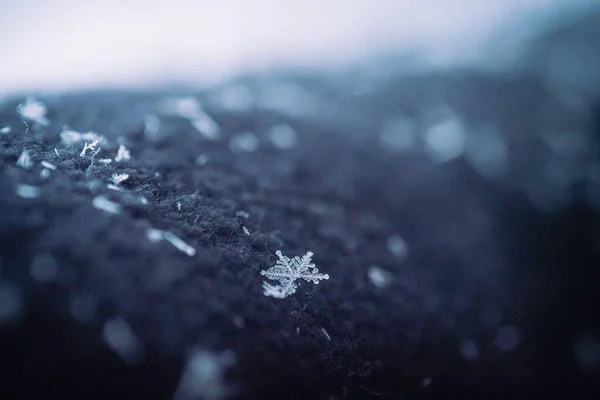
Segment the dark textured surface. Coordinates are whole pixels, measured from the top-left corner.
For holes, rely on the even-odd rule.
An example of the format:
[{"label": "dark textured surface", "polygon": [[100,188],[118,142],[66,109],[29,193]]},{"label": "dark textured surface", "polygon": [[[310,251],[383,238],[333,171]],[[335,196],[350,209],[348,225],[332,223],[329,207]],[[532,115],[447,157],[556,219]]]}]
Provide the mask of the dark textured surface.
[{"label": "dark textured surface", "polygon": [[[588,182],[576,179],[564,187],[571,199],[557,208],[545,209],[526,196],[532,181],[539,184],[544,159],[555,160],[540,142],[549,109],[563,123],[583,120],[551,96],[533,78],[509,78],[461,72],[388,83],[384,92],[348,93],[314,81],[299,84],[319,107],[299,116],[259,108],[238,112],[210,106],[210,97],[197,94],[222,129],[220,140],[209,141],[182,118],[162,117],[161,136],[145,135],[143,118],[156,113],[165,93],[87,93],[36,98],[47,106],[50,125],[23,124],[16,109],[24,98],[6,100],[0,107],[0,127],[11,126],[11,132],[0,134],[0,284],[19,301],[19,312],[0,326],[3,398],[169,398],[175,392],[190,350],[233,351],[236,360],[224,377],[240,398],[538,398],[556,393],[592,395],[598,370],[581,370],[573,351],[574,340],[582,333],[600,334],[597,318],[598,218],[584,195]],[[439,165],[430,160],[419,143],[414,151],[399,153],[382,147],[377,134],[381,120],[400,113],[425,124],[428,106],[442,102],[452,108],[471,130],[490,120],[509,138],[511,153],[508,172],[498,179],[483,179],[463,156]],[[293,297],[277,300],[262,295],[260,270],[273,265],[278,248],[291,257],[314,251],[313,262],[332,278],[318,285],[304,283]],[[96,158],[115,158],[119,142],[131,150],[131,160],[103,165],[78,156],[84,143],[67,148],[58,138],[65,125],[77,131],[96,131],[108,140]],[[142,361],[127,364],[104,343],[102,332],[107,320],[117,317],[128,323],[144,348]],[[197,250],[196,256],[187,257],[165,241],[152,243],[144,231],[152,227],[172,232]],[[295,148],[281,150],[266,140],[269,127],[287,123],[299,134]],[[48,255],[59,264],[52,283],[33,279],[29,268],[39,255]],[[590,167],[596,156],[598,124],[587,118],[583,123],[593,146],[565,165]],[[236,153],[230,149],[229,138],[247,130],[259,136],[257,151]],[[515,326],[521,340],[511,352],[498,348],[495,337],[502,326]],[[366,273],[375,264],[393,273],[393,281],[383,289],[373,286]],[[101,194],[124,207],[117,216],[92,207],[92,200]],[[388,238],[398,234],[408,243],[409,255],[403,260],[388,251]],[[73,303],[84,296],[95,301],[84,322],[73,317]],[[40,187],[39,198],[25,199],[15,193],[19,183]],[[128,173],[122,192],[106,188],[113,173]],[[36,165],[28,170],[15,165],[20,153],[27,149]],[[464,343],[475,343],[478,353],[471,362],[464,358]],[[42,159],[58,166],[47,178],[40,177]],[[199,153],[209,158],[203,166],[194,162]]]}]

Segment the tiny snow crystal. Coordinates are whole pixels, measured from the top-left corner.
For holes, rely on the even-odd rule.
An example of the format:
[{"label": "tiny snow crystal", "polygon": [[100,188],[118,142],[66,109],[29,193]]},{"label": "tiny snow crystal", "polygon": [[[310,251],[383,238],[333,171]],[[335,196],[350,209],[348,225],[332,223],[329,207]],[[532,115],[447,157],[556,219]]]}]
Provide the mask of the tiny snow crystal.
[{"label": "tiny snow crystal", "polygon": [[320,280],[328,280],[330,275],[318,273],[320,272],[311,261],[313,253],[309,251],[301,258],[299,257],[289,258],[283,255],[280,251],[275,252],[279,258],[275,265],[267,270],[262,270],[261,274],[269,279],[279,281],[279,285],[272,285],[267,282],[263,282],[264,295],[279,298],[284,298],[295,293],[299,285],[296,281],[300,278],[318,285]]},{"label": "tiny snow crystal", "polygon": [[24,104],[19,105],[17,109],[22,118],[42,125],[47,125],[50,123],[46,117],[47,110],[45,105],[41,103],[30,98],[28,98]]}]

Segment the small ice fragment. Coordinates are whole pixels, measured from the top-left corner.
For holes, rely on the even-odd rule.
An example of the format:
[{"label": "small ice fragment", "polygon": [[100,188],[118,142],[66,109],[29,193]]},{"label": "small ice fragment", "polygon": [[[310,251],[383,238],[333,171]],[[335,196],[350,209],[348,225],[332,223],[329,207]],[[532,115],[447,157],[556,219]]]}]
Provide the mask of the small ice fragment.
[{"label": "small ice fragment", "polygon": [[98,162],[103,163],[101,164],[107,165],[111,163],[112,163],[112,159],[105,159],[107,158],[98,160]]},{"label": "small ice fragment", "polygon": [[405,258],[408,253],[408,246],[404,239],[398,235],[393,236],[388,238],[387,245],[389,251],[394,255],[400,258]]},{"label": "small ice fragment", "polygon": [[7,126],[0,129],[0,134],[10,133],[11,131],[11,127]]},{"label": "small ice fragment", "polygon": [[50,177],[51,173],[52,172],[48,169],[44,168],[40,173],[40,177],[45,179],[49,177]]},{"label": "small ice fragment", "polygon": [[146,235],[148,239],[152,242],[157,242],[163,239],[164,239],[164,232],[161,230],[153,228],[150,228],[146,230]]},{"label": "small ice fragment", "polygon": [[326,332],[325,328],[321,327],[321,331],[325,337],[328,341],[331,341],[331,338],[327,331]]},{"label": "small ice fragment", "polygon": [[19,184],[16,189],[16,193],[21,197],[30,199],[39,197],[40,193],[40,189],[37,187],[25,184]]},{"label": "small ice fragment", "polygon": [[66,145],[72,145],[82,141],[89,142],[97,142],[102,145],[106,145],[106,139],[102,136],[90,131],[91,132],[81,133],[70,130],[66,130],[60,133],[61,141]]},{"label": "small ice fragment", "polygon": [[115,184],[119,184],[129,178],[129,174],[113,174],[111,177],[112,182]]},{"label": "small ice fragment", "polygon": [[196,254],[196,250],[192,247],[185,243],[185,242],[175,235],[169,232],[165,232],[163,236],[164,236],[164,239],[168,241],[179,250],[191,257],[195,255]]},{"label": "small ice fragment", "polygon": [[42,166],[51,170],[56,170],[57,168],[56,166],[46,161],[41,161],[41,164]]},{"label": "small ice fragment", "polygon": [[249,132],[245,132],[237,135],[231,138],[230,143],[230,148],[233,152],[237,153],[246,152],[253,152],[257,150],[259,146],[259,140],[254,134]]},{"label": "small ice fragment", "polygon": [[444,162],[453,159],[462,155],[465,149],[466,135],[465,129],[460,119],[453,115],[450,115],[444,120],[430,127],[425,136],[425,145],[431,156],[438,162]]},{"label": "small ice fragment", "polygon": [[105,197],[101,195],[96,197],[93,200],[93,206],[98,209],[100,209],[113,214],[118,214],[121,210],[121,206],[118,204],[109,200]]},{"label": "small ice fragment", "polygon": [[126,363],[133,364],[139,363],[143,359],[144,352],[142,344],[127,322],[120,318],[115,318],[107,321],[104,325],[102,336],[107,345],[121,357]]},{"label": "small ice fragment", "polygon": [[220,129],[216,122],[213,119],[203,112],[201,112],[195,117],[190,121],[197,130],[204,136],[208,139],[213,140],[217,140],[220,136]]},{"label": "small ice fragment", "polygon": [[35,122],[41,125],[47,125],[50,123],[46,117],[47,110],[45,105],[41,103],[30,98],[28,98],[25,103],[18,106],[17,110],[22,118]]},{"label": "small ice fragment", "polygon": [[107,188],[112,190],[119,191],[124,191],[124,189],[122,187],[114,185],[115,184],[107,184]]},{"label": "small ice fragment", "polygon": [[393,279],[393,275],[389,272],[377,266],[371,266],[368,271],[368,276],[372,284],[378,288],[382,288],[390,284]]},{"label": "small ice fragment", "polygon": [[131,159],[130,151],[123,145],[121,144],[120,143],[119,148],[115,160],[116,162],[127,161]]},{"label": "small ice fragment", "polygon": [[34,163],[28,151],[24,150],[19,157],[16,163],[18,166],[27,169],[31,168],[34,164]]},{"label": "small ice fragment", "polygon": [[279,125],[272,128],[269,133],[269,138],[272,143],[277,147],[281,149],[289,149],[293,148],[296,144],[297,138],[297,134],[292,128],[287,125]]},{"label": "small ice fragment", "polygon": [[248,212],[241,210],[236,213],[236,216],[241,217],[247,219],[251,216],[250,215]]},{"label": "small ice fragment", "polygon": [[246,235],[250,235],[250,233],[248,229],[244,226],[243,225],[243,230]]},{"label": "small ice fragment", "polygon": [[89,150],[93,152],[95,150],[98,143],[98,140],[96,140],[90,143],[84,143],[84,146],[80,154],[80,157],[85,157],[87,151]]},{"label": "small ice fragment", "polygon": [[209,157],[205,154],[200,154],[202,155],[198,155],[195,160],[196,165],[204,165],[209,162]]}]

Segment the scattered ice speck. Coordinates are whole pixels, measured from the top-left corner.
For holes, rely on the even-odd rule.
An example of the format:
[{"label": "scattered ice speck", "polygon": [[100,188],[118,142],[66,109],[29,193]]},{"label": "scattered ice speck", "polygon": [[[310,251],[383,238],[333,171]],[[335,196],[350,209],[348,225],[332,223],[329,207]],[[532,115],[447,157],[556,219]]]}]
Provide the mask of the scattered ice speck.
[{"label": "scattered ice speck", "polygon": [[82,133],[70,130],[65,130],[59,134],[62,142],[66,145],[73,145],[83,141],[86,142],[97,142],[104,146],[107,143],[104,137],[94,132],[90,132]]},{"label": "scattered ice speck", "polygon": [[209,159],[209,157],[205,154],[200,154],[202,155],[198,155],[195,160],[196,165],[204,165],[208,163]]},{"label": "scattered ice speck", "polygon": [[70,303],[69,310],[74,319],[80,322],[90,322],[94,320],[98,306],[96,298],[88,292],[85,292],[80,295],[73,298]]},{"label": "scattered ice speck", "polygon": [[175,247],[189,256],[192,257],[196,254],[196,250],[192,247],[187,244],[177,236],[169,232],[153,228],[146,229],[146,235],[151,242],[157,242],[161,240],[165,240],[171,243]]},{"label": "scattered ice speck", "polygon": [[35,122],[41,125],[48,125],[49,121],[46,117],[47,109],[45,105],[31,98],[28,98],[25,103],[18,106],[17,110],[20,115],[24,119]]},{"label": "scattered ice speck", "polygon": [[243,318],[239,316],[234,316],[233,318],[233,322],[236,327],[241,329],[242,328],[245,326],[245,322]]},{"label": "scattered ice speck", "polygon": [[202,112],[202,107],[196,98],[189,96],[188,97],[172,98],[168,98],[163,101],[161,108],[163,113],[177,115],[186,118],[190,119],[195,117]]},{"label": "scattered ice speck", "polygon": [[393,275],[389,272],[377,266],[371,266],[368,271],[368,276],[372,284],[378,288],[382,288],[390,284],[393,279]]},{"label": "scattered ice speck", "polygon": [[232,85],[228,85],[211,96],[211,101],[222,108],[230,111],[241,112],[249,110],[252,106],[252,95],[246,87],[240,84],[236,84]]},{"label": "scattered ice speck", "polygon": [[415,146],[416,142],[416,137],[415,126],[413,122],[406,118],[396,118],[385,123],[380,133],[380,142],[383,146],[396,151],[404,151],[409,150]]},{"label": "scattered ice speck", "polygon": [[172,400],[193,400],[197,399],[214,400],[222,400],[232,395],[236,391],[233,387],[225,383],[225,371],[237,363],[235,355],[232,351],[228,351],[218,354],[199,349],[192,351],[187,360],[187,362]]},{"label": "scattered ice speck", "polygon": [[160,118],[154,115],[147,115],[144,120],[144,132],[146,136],[155,137],[156,137],[160,129],[161,125],[161,123]]},{"label": "scattered ice speck", "polygon": [[325,337],[328,341],[331,341],[331,337],[330,336],[326,330],[325,328],[321,327],[321,331]]},{"label": "scattered ice speck", "polygon": [[58,152],[57,148],[54,148],[54,151],[57,156],[59,156],[59,152]]},{"label": "scattered ice speck", "polygon": [[279,125],[272,128],[269,132],[269,140],[277,147],[281,149],[289,149],[293,148],[296,144],[297,140],[297,135],[295,131],[290,126],[286,125]]},{"label": "scattered ice speck", "polygon": [[107,165],[111,163],[112,163],[112,159],[110,159],[104,158],[106,159],[101,159],[97,161],[101,163],[103,163],[101,164]]},{"label": "scattered ice speck", "polygon": [[96,150],[96,147],[98,143],[98,140],[96,140],[90,143],[84,143],[84,146],[80,154],[80,157],[85,157],[86,154],[88,150],[92,151]]},{"label": "scattered ice speck", "polygon": [[182,207],[182,204],[179,200],[176,204],[177,210],[180,211],[181,211]]},{"label": "scattered ice speck", "polygon": [[11,131],[11,127],[7,126],[0,129],[0,134],[4,134],[12,132]]},{"label": "scattered ice speck", "polygon": [[131,159],[130,151],[122,144],[120,144],[118,150],[117,155],[115,158],[115,162],[127,161]]},{"label": "scattered ice speck", "polygon": [[146,230],[146,235],[148,239],[152,242],[157,242],[164,239],[164,231],[158,229],[152,228],[150,228]]},{"label": "scattered ice speck", "polygon": [[107,184],[107,188],[112,190],[119,191],[123,191],[125,190],[121,187],[114,184]]},{"label": "scattered ice speck", "polygon": [[247,219],[251,216],[250,215],[248,212],[241,210],[236,213],[236,216],[241,217]]},{"label": "scattered ice speck", "polygon": [[142,204],[147,204],[149,203],[148,198],[147,200],[144,196],[140,196],[140,198],[139,199]]},{"label": "scattered ice speck", "polygon": [[247,152],[253,152],[257,150],[259,146],[259,141],[257,137],[252,133],[248,132],[244,132],[237,135],[231,138],[230,143],[230,150],[236,153]]},{"label": "scattered ice speck", "polygon": [[104,327],[103,326],[102,336],[107,345],[120,356],[123,361],[130,364],[136,364],[142,361],[144,354],[143,345],[127,322],[120,318],[115,318],[105,322]]},{"label": "scattered ice speck", "polygon": [[205,137],[211,140],[217,140],[220,136],[220,129],[216,122],[209,116],[206,113],[202,112],[190,121],[195,128]]},{"label": "scattered ice speck", "polygon": [[169,232],[165,232],[164,235],[164,239],[168,241],[179,250],[191,257],[195,255],[196,254],[196,250],[192,247],[185,243],[185,242],[175,235]]},{"label": "scattered ice speck", "polygon": [[600,367],[600,340],[596,336],[586,333],[577,337],[574,342],[574,351],[576,359],[582,369],[595,369]]},{"label": "scattered ice speck", "polygon": [[111,177],[112,182],[115,184],[119,184],[129,178],[129,174],[113,174]]},{"label": "scattered ice speck", "polygon": [[22,311],[22,296],[20,288],[10,285],[0,283],[0,324],[13,322],[15,320],[19,317]]},{"label": "scattered ice speck", "polygon": [[387,241],[387,245],[389,252],[397,257],[402,258],[402,259],[406,257],[408,253],[409,249],[407,244],[401,236],[397,235],[389,237]]},{"label": "scattered ice speck", "polygon": [[25,184],[21,184],[17,185],[16,190],[17,195],[23,198],[28,198],[30,199],[39,197],[40,193],[40,189],[38,187]]},{"label": "scattered ice speck", "polygon": [[36,280],[43,283],[54,281],[57,277],[59,266],[55,258],[51,255],[46,253],[37,255],[32,262],[30,268],[30,275]]},{"label": "scattered ice speck", "polygon": [[52,172],[48,169],[44,168],[40,173],[40,177],[45,179],[49,177],[50,177],[51,173]]},{"label": "scattered ice speck", "polygon": [[246,235],[250,235],[250,233],[248,229],[244,226],[243,225],[243,230]]},{"label": "scattered ice speck", "polygon": [[479,350],[475,342],[471,340],[468,340],[461,343],[459,349],[461,354],[465,360],[472,362],[479,360]]},{"label": "scattered ice speck", "polygon": [[451,115],[442,121],[435,124],[429,128],[425,134],[425,143],[426,147],[433,159],[439,162],[443,162],[451,160],[458,157],[463,154],[466,140],[466,132],[461,121],[458,117]]},{"label": "scattered ice speck", "polygon": [[508,148],[504,137],[496,127],[492,126],[481,130],[476,131],[469,135],[466,144],[466,159],[475,171],[486,178],[493,178],[501,175],[507,170],[508,156]]},{"label": "scattered ice speck", "polygon": [[46,161],[41,161],[41,165],[46,168],[52,170],[57,170],[57,167],[54,165]]},{"label": "scattered ice speck", "polygon": [[31,168],[34,164],[34,162],[31,157],[28,151],[24,150],[19,157],[16,163],[18,166],[27,169]]},{"label": "scattered ice speck", "polygon": [[101,196],[96,196],[93,200],[93,205],[95,208],[100,209],[113,214],[118,214],[121,210],[121,206],[115,202],[108,200],[105,196],[99,195]]},{"label": "scattered ice speck", "polygon": [[497,331],[494,341],[495,346],[500,350],[506,352],[510,351],[516,348],[521,340],[521,336],[517,328],[513,326],[504,326]]},{"label": "scattered ice speck", "polygon": [[432,382],[432,378],[430,377],[424,377],[421,383],[422,387],[429,387]]}]

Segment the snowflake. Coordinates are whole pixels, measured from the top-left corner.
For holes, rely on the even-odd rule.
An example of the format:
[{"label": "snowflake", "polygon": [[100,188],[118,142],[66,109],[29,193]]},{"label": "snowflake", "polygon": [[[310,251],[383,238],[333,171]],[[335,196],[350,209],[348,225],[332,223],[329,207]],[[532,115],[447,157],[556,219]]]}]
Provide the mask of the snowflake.
[{"label": "snowflake", "polygon": [[301,258],[297,257],[291,258],[284,256],[280,251],[275,252],[279,258],[275,265],[267,270],[262,270],[260,274],[270,279],[279,281],[280,285],[272,285],[267,282],[263,282],[264,295],[279,298],[284,298],[295,293],[299,283],[295,282],[300,278],[318,285],[320,280],[329,279],[329,275],[319,273],[319,271],[311,261],[313,253],[309,251]]}]

